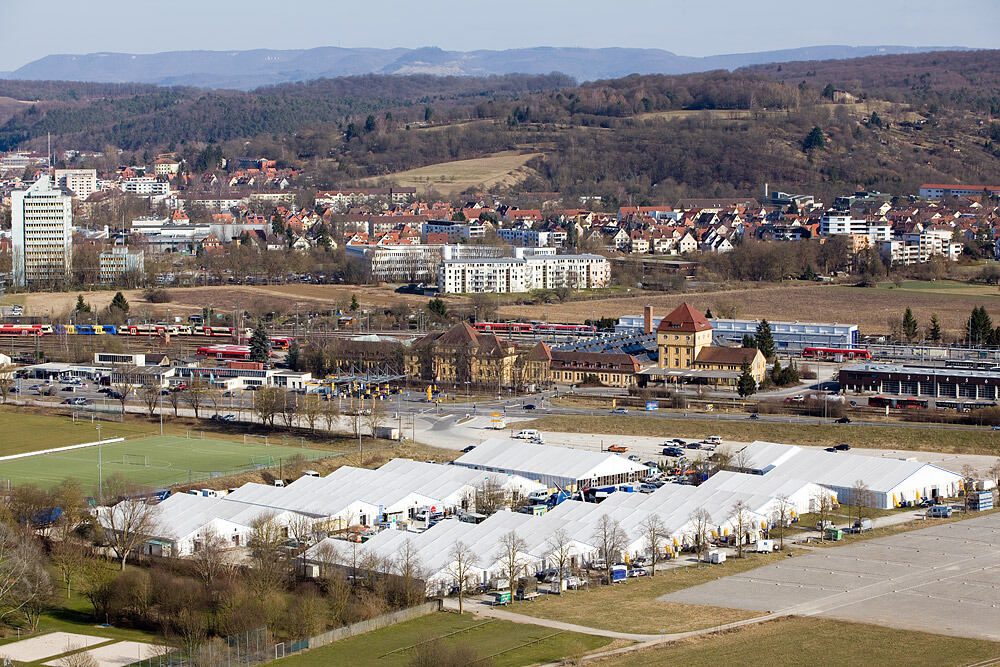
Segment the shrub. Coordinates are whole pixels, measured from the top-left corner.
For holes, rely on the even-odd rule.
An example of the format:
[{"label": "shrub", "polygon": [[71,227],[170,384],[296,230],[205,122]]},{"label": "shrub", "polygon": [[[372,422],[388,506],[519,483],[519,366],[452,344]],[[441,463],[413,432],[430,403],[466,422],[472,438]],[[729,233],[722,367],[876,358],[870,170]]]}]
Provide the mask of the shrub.
[{"label": "shrub", "polygon": [[168,303],[172,301],[172,297],[166,289],[160,288],[153,288],[145,291],[144,296],[145,300],[151,303]]}]

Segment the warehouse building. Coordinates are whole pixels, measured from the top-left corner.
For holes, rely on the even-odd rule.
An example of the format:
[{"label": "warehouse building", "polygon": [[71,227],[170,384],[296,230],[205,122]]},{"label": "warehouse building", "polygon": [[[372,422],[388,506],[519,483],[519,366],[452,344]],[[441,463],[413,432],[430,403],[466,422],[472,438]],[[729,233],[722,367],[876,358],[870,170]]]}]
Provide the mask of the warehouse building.
[{"label": "warehouse building", "polygon": [[[955,400],[978,401],[993,405],[1000,397],[1000,371],[926,367],[897,364],[864,362],[842,368],[839,373],[839,381],[843,391],[857,393],[871,392],[891,396],[911,397],[928,399],[927,407],[953,407]],[[942,401],[949,405],[940,405]]]},{"label": "warehouse building", "polygon": [[598,452],[529,443],[524,441],[502,438],[493,438],[485,441],[455,461],[456,466],[499,473],[517,475],[539,482],[547,488],[575,491],[593,487],[627,483],[646,477],[649,472],[646,466],[609,452]]},{"label": "warehouse building", "polygon": [[[963,481],[963,476],[931,464],[895,458],[869,456],[775,443],[755,441],[740,452],[741,464],[753,473],[785,480],[789,479],[810,481],[828,488],[836,494],[838,502],[887,509],[924,500],[957,495]],[[856,498],[859,482],[866,487],[862,497]]]}]

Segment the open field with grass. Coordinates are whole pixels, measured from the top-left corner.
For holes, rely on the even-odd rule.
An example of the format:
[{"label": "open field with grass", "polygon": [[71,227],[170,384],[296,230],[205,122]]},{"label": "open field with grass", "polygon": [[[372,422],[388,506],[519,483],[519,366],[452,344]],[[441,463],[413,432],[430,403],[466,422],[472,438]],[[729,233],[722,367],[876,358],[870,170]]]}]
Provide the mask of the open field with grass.
[{"label": "open field with grass", "polygon": [[620,667],[658,667],[662,665],[685,665],[689,667],[717,667],[721,665],[746,664],[749,656],[758,656],[771,667],[790,667],[802,665],[885,665],[932,666],[936,667],[969,665],[1000,656],[1000,643],[886,628],[873,625],[809,618],[792,617],[755,624],[730,631],[678,641],[664,646],[608,658],[591,664]]},{"label": "open field with grass", "polygon": [[417,619],[354,637],[280,660],[275,664],[281,667],[316,667],[332,665],[377,665],[391,667],[408,665],[415,655],[416,645],[437,640],[442,648],[469,647],[480,658],[492,657],[490,664],[499,667],[516,667],[547,662],[583,654],[611,643],[609,638],[565,632],[543,627],[444,612],[438,612]]},{"label": "open field with grass", "polygon": [[695,564],[659,572],[655,577],[634,578],[612,586],[599,586],[590,590],[568,591],[561,595],[545,595],[532,602],[514,602],[511,610],[522,614],[621,632],[648,634],[680,632],[701,629],[757,616],[759,612],[711,606],[681,604],[656,600],[660,596],[764,565],[789,557],[787,551],[780,554],[750,554],[742,559],[729,559],[722,565]]},{"label": "open field with grass", "polygon": [[585,433],[598,433],[661,437],[685,437],[700,438],[710,435],[718,435],[724,439],[745,442],[764,440],[776,442],[792,442],[803,445],[830,446],[846,442],[854,447],[934,451],[942,453],[1000,455],[1000,436],[989,430],[964,430],[886,426],[815,424],[798,424],[740,421],[687,419],[633,418],[625,416],[602,416],[566,415],[544,417],[524,423],[522,427],[542,430]]},{"label": "open field with grass", "polygon": [[655,315],[664,315],[685,300],[704,312],[710,308],[716,313],[728,306],[736,307],[738,317],[762,317],[766,319],[858,323],[866,333],[886,331],[886,320],[900,319],[906,307],[911,307],[919,325],[926,328],[932,314],[937,314],[945,334],[953,336],[963,329],[973,307],[983,305],[995,315],[1000,315],[1000,287],[945,281],[931,283],[907,281],[899,289],[892,284],[871,288],[792,281],[788,283],[751,285],[713,290],[675,293],[643,292],[631,297],[618,297],[595,301],[571,301],[539,305],[501,307],[500,312],[504,317],[576,322],[596,316],[642,314],[644,305],[653,305]]},{"label": "open field with grass", "polygon": [[[32,456],[0,462],[0,479],[10,480],[12,484],[32,483],[44,488],[52,486],[67,478],[75,478],[86,490],[97,486],[99,465],[105,480],[114,475],[120,475],[135,483],[148,486],[163,487],[194,480],[235,474],[260,467],[275,468],[301,457],[308,461],[334,455],[333,451],[277,445],[265,445],[263,441],[243,443],[217,439],[174,436],[156,436],[147,438]],[[102,429],[102,439],[107,437]]]},{"label": "open field with grass", "polygon": [[1000,455],[1000,435],[987,429],[963,430],[901,426],[838,425],[830,424],[799,424],[678,418],[674,419],[622,416],[552,415],[525,422],[518,427],[550,431],[576,433],[591,433],[672,438],[677,437],[703,438],[709,435],[717,435],[726,440],[745,442],[760,440],[822,446],[831,446],[846,442],[854,447],[932,451],[946,453]]},{"label": "open field with grass", "polygon": [[129,437],[152,434],[158,431],[158,426],[149,422],[130,420],[124,422],[112,421],[92,421],[80,419],[74,422],[72,417],[4,407],[0,411],[0,456],[4,456],[39,450],[96,441],[97,437],[96,425],[100,423],[102,438]]},{"label": "open field with grass", "polygon": [[514,185],[525,179],[533,171],[524,166],[527,162],[542,153],[523,153],[508,151],[481,158],[454,161],[429,165],[376,178],[363,179],[362,183],[371,184],[388,180],[402,187],[414,187],[421,191],[432,189],[446,196],[452,196],[469,188],[486,189],[496,184]]}]

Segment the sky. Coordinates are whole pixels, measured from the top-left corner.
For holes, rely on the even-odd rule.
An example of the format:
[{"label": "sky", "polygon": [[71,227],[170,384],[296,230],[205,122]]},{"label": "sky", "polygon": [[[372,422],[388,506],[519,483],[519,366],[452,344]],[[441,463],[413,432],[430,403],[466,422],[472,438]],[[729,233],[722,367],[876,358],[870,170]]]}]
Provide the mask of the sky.
[{"label": "sky", "polygon": [[537,46],[624,47],[660,48],[690,56],[763,51],[818,45],[876,45],[1000,47],[1000,2],[993,0],[840,0],[834,3],[811,0],[425,0],[370,0],[366,2],[331,0],[168,0],[164,2],[47,0],[40,14],[38,4],[21,0],[0,0],[0,70],[11,70],[49,54],[112,52],[143,53],[193,49],[226,50],[265,48],[285,49],[329,46],[385,48],[435,46],[448,50],[502,49]]}]

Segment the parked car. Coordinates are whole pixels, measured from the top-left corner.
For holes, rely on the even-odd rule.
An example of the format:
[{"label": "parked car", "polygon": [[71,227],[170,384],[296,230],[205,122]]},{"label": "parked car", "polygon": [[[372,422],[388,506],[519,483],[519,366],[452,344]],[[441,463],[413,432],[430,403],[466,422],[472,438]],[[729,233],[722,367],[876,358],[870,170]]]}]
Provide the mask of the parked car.
[{"label": "parked car", "polygon": [[839,418],[833,423],[840,424],[848,424],[852,423],[852,422],[851,418],[850,418],[846,416]]},{"label": "parked car", "polygon": [[475,449],[476,445],[471,445],[466,447],[461,450],[463,453],[467,453]]},{"label": "parked car", "polygon": [[759,414],[757,413],[753,413],[747,418],[750,420],[756,421],[760,419]]},{"label": "parked car", "polygon": [[641,459],[641,457],[635,454],[631,455],[629,455],[628,458],[630,461],[639,462]]},{"label": "parked car", "polygon": [[640,485],[638,489],[640,493],[652,493],[656,491],[658,487],[651,483],[644,483]]},{"label": "parked car", "polygon": [[628,572],[627,577],[638,577],[647,575],[647,571],[645,568],[637,567],[635,568],[631,568]]},{"label": "parked car", "polygon": [[996,425],[992,426],[992,428],[993,431],[1000,431],[1000,425]]},{"label": "parked car", "polygon": [[688,449],[696,450],[700,450],[702,447],[702,443],[698,442],[690,442],[692,443],[688,443],[685,447]]},{"label": "parked car", "polygon": [[834,523],[831,521],[817,521],[816,526],[816,530],[821,531],[821,532],[825,530],[834,528]]},{"label": "parked car", "polygon": [[535,410],[536,406],[533,404],[526,404],[523,406],[523,410]]},{"label": "parked car", "polygon": [[851,449],[850,445],[846,443],[842,443],[835,446],[834,449],[838,451],[847,451]]},{"label": "parked car", "polygon": [[824,451],[831,452],[835,452],[838,450],[834,447],[828,447],[824,449],[826,450]]},{"label": "parked car", "polygon": [[620,408],[616,408],[611,411],[612,414],[620,414],[624,415],[629,413],[629,409],[622,407],[618,407]]},{"label": "parked car", "polygon": [[227,422],[231,422],[236,420],[236,415],[232,414],[226,414],[220,419],[223,421]]},{"label": "parked car", "polygon": [[684,455],[683,450],[679,447],[672,447],[664,447],[661,454],[665,456],[676,457],[680,457]]}]

